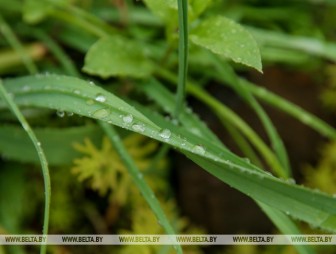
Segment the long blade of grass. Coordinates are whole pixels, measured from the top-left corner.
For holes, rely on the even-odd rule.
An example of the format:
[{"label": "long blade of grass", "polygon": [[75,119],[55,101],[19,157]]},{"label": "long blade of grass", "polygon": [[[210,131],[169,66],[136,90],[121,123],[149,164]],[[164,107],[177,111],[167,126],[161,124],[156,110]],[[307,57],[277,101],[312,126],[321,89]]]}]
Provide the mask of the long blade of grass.
[{"label": "long blade of grass", "polygon": [[[41,164],[44,183],[45,202],[44,211],[43,229],[42,231],[44,235],[48,234],[50,206],[51,189],[50,176],[48,167],[48,163],[45,155],[40,143],[35,135],[35,134],[22,114],[14,101],[8,93],[5,88],[1,79],[0,80],[0,94],[7,105],[17,118],[28,135],[33,143],[38,155]],[[46,254],[47,245],[41,245],[40,254]]]},{"label": "long blade of grass", "polygon": [[[154,193],[144,179],[142,173],[137,167],[135,163],[125,148],[121,140],[119,135],[113,126],[110,125],[99,120],[99,124],[108,136],[120,157],[126,166],[127,169],[133,180],[136,185],[158,220],[158,223],[163,227],[167,234],[176,234],[175,231],[170,223],[161,207],[159,202]],[[174,246],[179,253],[183,253],[182,249],[180,245]]]},{"label": "long blade of grass", "polygon": [[[274,154],[263,141],[246,122],[242,119],[230,109],[212,96],[202,88],[193,83],[189,81],[187,84],[187,92],[204,103],[214,111],[221,121],[228,121],[243,133],[248,139],[256,148],[259,152],[264,158],[274,172],[278,175],[286,178],[286,174],[283,173],[285,172],[283,169],[277,158]],[[167,71],[162,69],[158,69],[158,74],[169,81],[174,82],[175,80],[174,75]]]},{"label": "long blade of grass", "polygon": [[176,102],[175,112],[174,116],[178,118],[180,112],[183,105],[185,94],[185,90],[187,74],[188,60],[188,0],[177,0],[178,4],[178,11],[179,33],[179,52],[178,50],[179,57],[178,61],[179,65],[178,70],[178,86]]},{"label": "long blade of grass", "polygon": [[261,47],[266,46],[276,47],[280,48],[293,49],[297,51],[306,53],[312,55],[316,55],[335,62],[336,60],[336,43],[327,42],[317,39],[307,37],[290,35],[282,33],[250,27],[248,29],[256,39],[259,43]]},{"label": "long blade of grass", "polygon": [[[97,86],[91,85],[87,82],[76,78],[57,75],[40,75],[6,80],[5,85],[9,92],[15,95],[15,102],[21,106],[45,107],[55,109],[62,107],[63,110],[71,112],[107,122],[150,137],[170,145],[187,155],[199,165],[219,179],[253,198],[282,211],[294,217],[307,222],[317,227],[336,232],[336,199],[329,195],[296,185],[270,175],[227,150],[220,147],[213,142],[195,135],[181,127],[176,126],[169,122],[160,120],[162,116],[142,113],[138,110],[112,94]],[[30,90],[22,89],[26,85],[30,85]],[[0,108],[5,107],[4,103],[0,100]],[[170,131],[168,138],[165,128]],[[161,135],[164,130],[165,135]]]},{"label": "long blade of grass", "polygon": [[231,66],[226,63],[222,62],[221,63],[217,57],[212,57],[215,67],[217,70],[218,76],[221,80],[230,84],[230,87],[236,91],[251,107],[255,112],[259,118],[264,127],[271,142],[273,150],[274,150],[285,171],[283,175],[290,177],[291,175],[291,171],[288,157],[287,152],[285,148],[281,138],[272,122],[264,110],[248,89],[240,82],[237,76],[234,72]]},{"label": "long blade of grass", "polygon": [[[271,207],[261,202],[258,201],[256,202],[272,221],[283,234],[288,234],[293,235],[298,234],[302,234],[296,225],[287,215],[282,212]],[[294,245],[293,247],[297,250],[299,254],[313,254],[316,252],[308,245]]]},{"label": "long blade of grass", "polygon": [[253,83],[243,79],[240,79],[244,86],[249,90],[257,97],[268,104],[285,112],[300,121],[304,124],[310,127],[326,137],[334,139],[336,138],[336,129],[331,126],[322,120],[298,106],[265,89],[254,84]]},{"label": "long blade of grass", "polygon": [[[261,202],[256,200],[257,203],[270,219],[278,228],[283,234],[300,234],[299,230],[295,224],[289,217],[288,215],[287,215],[275,208],[267,205]],[[155,115],[149,110],[146,108],[140,105],[136,104],[138,109],[148,117],[155,121],[157,124],[162,125],[164,124],[165,120],[159,116],[155,114]],[[300,246],[298,245],[293,247],[296,248],[300,254],[310,254],[314,253],[310,247],[311,246]],[[172,126],[169,127],[172,128]],[[183,135],[183,133],[180,134]]]},{"label": "long blade of grass", "polygon": [[24,64],[30,74],[35,74],[38,70],[29,54],[28,55],[26,51],[18,39],[15,35],[11,28],[6,22],[0,14],[0,31],[13,49],[18,52],[18,53],[21,57]]}]

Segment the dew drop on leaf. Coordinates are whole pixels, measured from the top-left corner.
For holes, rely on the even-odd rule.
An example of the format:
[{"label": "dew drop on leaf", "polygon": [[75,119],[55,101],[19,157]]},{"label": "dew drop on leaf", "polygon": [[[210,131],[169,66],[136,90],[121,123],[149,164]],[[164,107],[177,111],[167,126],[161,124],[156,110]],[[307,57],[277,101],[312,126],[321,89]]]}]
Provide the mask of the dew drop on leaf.
[{"label": "dew drop on leaf", "polygon": [[57,116],[62,118],[63,116],[64,118],[65,112],[61,110],[57,110],[56,112]]},{"label": "dew drop on leaf", "polygon": [[192,151],[197,154],[202,155],[206,154],[205,153],[205,150],[203,146],[199,145],[197,145],[193,147]]},{"label": "dew drop on leaf", "polygon": [[101,94],[97,94],[95,98],[96,101],[101,102],[105,102],[106,101],[106,97],[105,96]]},{"label": "dew drop on leaf", "polygon": [[23,85],[22,91],[26,92],[30,91],[31,87],[27,85],[25,85],[24,87]]},{"label": "dew drop on leaf", "polygon": [[171,135],[171,131],[168,129],[164,129],[160,132],[159,136],[165,139],[169,139]]},{"label": "dew drop on leaf", "polygon": [[86,99],[86,104],[89,105],[93,105],[94,104],[94,100],[90,99],[88,99],[87,101]]},{"label": "dew drop on leaf", "polygon": [[125,116],[122,116],[122,119],[125,124],[129,124],[133,122],[133,116],[130,114],[129,114]]},{"label": "dew drop on leaf", "polygon": [[145,126],[141,124],[134,124],[133,126],[132,124],[132,129],[135,131],[140,132],[144,132],[145,130]]},{"label": "dew drop on leaf", "polygon": [[80,90],[76,89],[73,91],[75,95],[76,93],[77,95],[81,94]]},{"label": "dew drop on leaf", "polygon": [[109,114],[109,111],[106,109],[100,109],[98,110],[93,113],[93,117],[100,119],[106,118]]}]

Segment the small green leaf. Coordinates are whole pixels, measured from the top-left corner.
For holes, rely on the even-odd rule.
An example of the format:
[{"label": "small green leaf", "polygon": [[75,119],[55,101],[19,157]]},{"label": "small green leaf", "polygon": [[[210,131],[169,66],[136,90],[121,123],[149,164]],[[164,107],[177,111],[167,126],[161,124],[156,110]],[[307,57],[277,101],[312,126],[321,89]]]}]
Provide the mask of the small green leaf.
[{"label": "small green leaf", "polygon": [[207,19],[203,21],[191,32],[190,37],[191,41],[197,45],[204,47],[215,53],[231,59],[235,62],[243,64],[254,68],[261,72],[262,68],[260,52],[256,42],[250,33],[240,25],[233,21],[224,17],[216,16]]},{"label": "small green leaf", "polygon": [[119,36],[105,37],[101,39],[90,48],[85,58],[85,64],[83,70],[92,75],[96,75],[105,78],[116,76],[145,77],[149,76],[152,70],[152,66],[149,61],[147,61],[144,48],[136,42],[128,40]]}]

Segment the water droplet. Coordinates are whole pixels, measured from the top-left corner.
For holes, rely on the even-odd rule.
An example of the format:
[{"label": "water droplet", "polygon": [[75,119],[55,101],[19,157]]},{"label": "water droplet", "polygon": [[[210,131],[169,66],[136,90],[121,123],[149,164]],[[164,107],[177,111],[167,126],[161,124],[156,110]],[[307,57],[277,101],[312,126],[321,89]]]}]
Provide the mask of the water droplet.
[{"label": "water droplet", "polygon": [[94,100],[90,99],[88,99],[87,101],[86,99],[86,104],[89,105],[93,105],[94,104]]},{"label": "water droplet", "polygon": [[141,124],[134,124],[132,127],[132,129],[138,132],[144,132],[145,130],[145,126]]},{"label": "water droplet", "polygon": [[105,108],[101,109],[100,109],[96,111],[93,113],[93,117],[100,119],[106,118],[106,117],[110,114],[108,109],[103,109]]},{"label": "water droplet", "polygon": [[285,181],[290,184],[295,184],[296,183],[295,179],[291,178],[290,178]]},{"label": "water droplet", "polygon": [[81,94],[80,90],[76,89],[73,91],[73,93],[78,95]]},{"label": "water droplet", "polygon": [[95,83],[93,81],[89,81],[89,85],[94,86],[95,86]]},{"label": "water droplet", "polygon": [[61,110],[57,110],[56,112],[57,116],[62,118],[63,116],[64,118],[65,112]]},{"label": "water droplet", "polygon": [[97,94],[95,98],[96,101],[101,102],[105,102],[106,101],[106,97],[102,94]]},{"label": "water droplet", "polygon": [[242,159],[247,163],[250,164],[250,160],[251,159],[247,158]]},{"label": "water droplet", "polygon": [[37,145],[40,146],[41,146],[41,142],[37,142]]},{"label": "water droplet", "polygon": [[241,57],[237,57],[237,61],[240,62],[242,61],[242,58]]},{"label": "water droplet", "polygon": [[133,116],[130,114],[129,114],[125,116],[122,116],[122,119],[125,124],[129,124],[133,122]]},{"label": "water droplet", "polygon": [[169,139],[171,135],[171,131],[168,129],[164,129],[160,132],[159,136],[163,138],[164,139]]},{"label": "water droplet", "polygon": [[174,119],[171,121],[173,125],[177,126],[179,122],[178,121],[177,119]]},{"label": "water droplet", "polygon": [[203,146],[199,145],[197,145],[193,147],[192,151],[197,154],[204,155],[205,154],[205,150]]},{"label": "water droplet", "polygon": [[75,114],[72,112],[67,112],[67,116],[73,116]]},{"label": "water droplet", "polygon": [[29,90],[30,92],[31,87],[27,85],[25,85],[24,87],[23,85],[22,91],[28,92]]}]

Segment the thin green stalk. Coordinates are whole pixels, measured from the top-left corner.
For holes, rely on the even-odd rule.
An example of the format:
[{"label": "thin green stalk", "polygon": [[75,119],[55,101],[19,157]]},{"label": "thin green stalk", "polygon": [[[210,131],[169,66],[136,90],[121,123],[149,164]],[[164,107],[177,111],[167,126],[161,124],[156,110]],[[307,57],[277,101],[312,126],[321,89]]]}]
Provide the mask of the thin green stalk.
[{"label": "thin green stalk", "polygon": [[[17,118],[21,124],[23,128],[27,133],[33,143],[38,155],[41,164],[44,183],[45,195],[44,219],[43,224],[43,235],[48,235],[49,220],[50,206],[51,188],[50,177],[47,160],[41,145],[33,131],[24,117],[10,95],[6,90],[2,83],[2,81],[0,78],[0,94],[8,106]],[[46,254],[47,245],[41,245],[40,254]]]},{"label": "thin green stalk", "polygon": [[187,74],[188,62],[188,4],[187,0],[178,0],[178,9],[179,31],[179,48],[178,55],[179,53],[178,59],[179,63],[178,72],[178,83],[176,103],[175,113],[175,117],[179,118],[178,117],[179,114],[183,105],[185,94],[185,90]]},{"label": "thin green stalk", "polygon": [[[108,124],[101,121],[97,121],[110,139],[117,152],[124,163],[126,167],[134,182],[140,191],[146,201],[157,218],[159,223],[162,225],[167,234],[175,234],[174,230],[162,209],[159,202],[155,196],[154,192],[152,190],[145,181],[141,172],[136,165],[134,161],[130,156],[123,144],[118,133],[116,131],[114,126]],[[180,245],[176,245],[175,247],[178,253],[183,253],[182,249]]]},{"label": "thin green stalk", "polygon": [[15,35],[11,28],[5,21],[1,15],[0,16],[0,31],[13,49],[18,52],[19,56],[20,55],[25,66],[30,73],[31,74],[36,73],[38,72],[37,68],[29,54],[28,55],[26,51],[21,43]]}]

